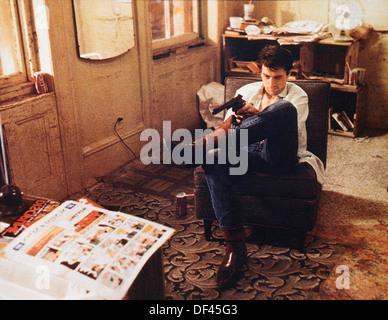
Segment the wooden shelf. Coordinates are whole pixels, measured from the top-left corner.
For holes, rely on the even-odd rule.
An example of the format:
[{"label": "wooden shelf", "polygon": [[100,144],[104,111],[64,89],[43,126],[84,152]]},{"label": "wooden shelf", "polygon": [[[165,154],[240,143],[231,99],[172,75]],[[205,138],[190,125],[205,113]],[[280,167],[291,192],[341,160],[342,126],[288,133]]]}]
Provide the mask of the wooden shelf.
[{"label": "wooden shelf", "polygon": [[343,46],[347,47],[351,46],[353,42],[351,41],[335,41],[333,37],[328,37],[330,38],[323,39],[318,41],[319,44],[332,45],[339,46]]},{"label": "wooden shelf", "polygon": [[344,85],[333,83],[331,83],[331,89],[333,90],[337,90],[342,91],[355,93],[359,92],[362,88],[362,86],[358,85],[359,86],[353,85]]},{"label": "wooden shelf", "polygon": [[327,131],[329,132],[327,133],[331,134],[343,136],[348,137],[354,138],[355,137],[353,132],[347,132],[340,130],[334,130],[332,129]]}]

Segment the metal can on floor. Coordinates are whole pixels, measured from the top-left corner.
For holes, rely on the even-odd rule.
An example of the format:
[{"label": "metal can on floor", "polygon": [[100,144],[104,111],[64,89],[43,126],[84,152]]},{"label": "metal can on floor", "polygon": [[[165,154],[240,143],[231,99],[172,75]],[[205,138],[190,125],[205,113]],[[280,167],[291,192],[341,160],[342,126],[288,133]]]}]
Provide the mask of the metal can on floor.
[{"label": "metal can on floor", "polygon": [[181,192],[176,195],[176,216],[178,217],[182,216],[187,215],[187,196],[185,192]]}]

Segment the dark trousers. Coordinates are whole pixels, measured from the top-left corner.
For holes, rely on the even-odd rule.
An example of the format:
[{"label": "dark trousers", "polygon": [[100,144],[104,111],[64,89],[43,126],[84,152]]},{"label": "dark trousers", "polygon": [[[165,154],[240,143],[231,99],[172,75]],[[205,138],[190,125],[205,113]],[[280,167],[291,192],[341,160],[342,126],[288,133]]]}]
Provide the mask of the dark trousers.
[{"label": "dark trousers", "polygon": [[[244,152],[247,152],[248,160],[248,169],[246,174],[242,175],[230,175],[230,163],[219,164],[216,158],[213,164],[205,163],[203,165],[214,211],[217,219],[221,228],[228,230],[235,229],[243,226],[244,221],[240,211],[240,206],[239,197],[237,191],[251,171],[282,173],[287,172],[297,164],[298,140],[297,110],[291,103],[285,100],[281,100],[268,107],[260,113],[246,119],[239,125],[232,129],[232,134],[236,136],[232,139],[238,144],[242,130],[246,130],[248,134],[248,146]],[[217,156],[217,150],[211,150],[213,155]]]}]

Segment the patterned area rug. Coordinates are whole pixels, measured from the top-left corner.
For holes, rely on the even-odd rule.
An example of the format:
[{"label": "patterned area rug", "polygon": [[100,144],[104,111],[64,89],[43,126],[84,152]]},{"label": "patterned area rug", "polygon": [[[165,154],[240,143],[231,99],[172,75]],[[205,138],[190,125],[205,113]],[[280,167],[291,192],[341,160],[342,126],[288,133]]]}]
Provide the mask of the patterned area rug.
[{"label": "patterned area rug", "polygon": [[[330,274],[344,252],[345,248],[338,243],[308,235],[304,252],[290,248],[252,242],[247,243],[249,259],[243,275],[234,288],[222,291],[218,290],[216,283],[216,272],[222,260],[225,246],[219,241],[205,241],[203,223],[194,216],[193,201],[189,201],[187,216],[176,217],[174,195],[182,191],[189,193],[193,192],[192,170],[165,166],[145,167],[140,163],[135,162],[100,180],[96,185],[72,197],[86,196],[109,209],[139,216],[174,228],[176,232],[170,240],[163,246],[166,289],[166,298],[170,300],[261,300],[290,299],[308,300],[319,299],[320,287]],[[214,234],[220,237],[220,230],[215,226]]]}]

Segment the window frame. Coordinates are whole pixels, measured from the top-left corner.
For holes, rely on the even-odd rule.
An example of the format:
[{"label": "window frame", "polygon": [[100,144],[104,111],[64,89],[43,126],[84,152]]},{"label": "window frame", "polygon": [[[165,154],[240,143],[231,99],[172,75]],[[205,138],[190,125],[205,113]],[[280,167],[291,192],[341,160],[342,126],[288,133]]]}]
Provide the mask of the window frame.
[{"label": "window frame", "polygon": [[23,95],[34,93],[33,73],[40,69],[38,43],[34,17],[33,0],[11,0],[13,10],[12,15],[14,20],[13,27],[16,28],[15,33],[17,36],[17,43],[19,51],[20,70],[13,73],[0,76],[0,104]]},{"label": "window frame", "polygon": [[[200,43],[204,41],[203,30],[203,15],[202,11],[203,5],[203,0],[197,0],[197,17],[198,31],[189,33],[185,33],[177,36],[173,36],[169,38],[158,39],[152,40],[152,49],[154,53],[157,52],[169,51],[173,48],[177,48],[185,46],[190,46],[195,45]],[[150,29],[152,26],[150,22]]]}]

